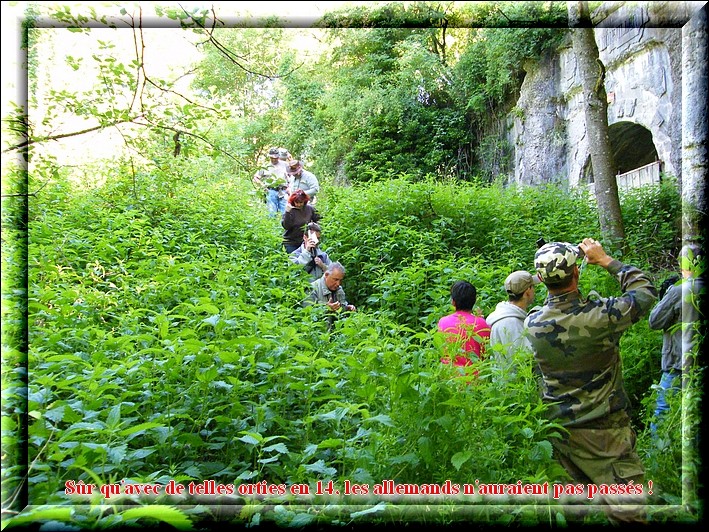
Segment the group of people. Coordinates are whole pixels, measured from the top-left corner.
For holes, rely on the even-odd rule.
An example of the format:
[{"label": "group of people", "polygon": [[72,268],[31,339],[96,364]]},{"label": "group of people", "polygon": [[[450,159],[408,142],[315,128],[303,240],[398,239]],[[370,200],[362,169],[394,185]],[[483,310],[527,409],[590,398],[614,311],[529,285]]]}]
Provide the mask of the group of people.
[{"label": "group of people", "polygon": [[524,333],[524,322],[529,312],[528,308],[535,301],[535,286],[541,282],[539,276],[521,270],[512,272],[504,281],[504,288],[507,294],[507,300],[498,303],[493,311],[486,318],[476,312],[477,290],[469,281],[457,281],[451,287],[451,303],[456,311],[443,317],[438,321],[438,330],[446,335],[446,339],[449,345],[441,362],[458,366],[469,366],[473,364],[472,354],[477,359],[483,358],[487,349],[494,348],[495,360],[504,373],[511,377],[515,375],[514,355],[522,347],[532,348]]},{"label": "group of people", "polygon": [[[477,289],[468,281],[457,281],[450,288],[450,299],[455,311],[438,320],[438,329],[448,340],[441,362],[460,367],[474,366],[474,361],[491,355],[508,376],[515,376],[515,354],[522,350],[532,354],[534,370],[539,379],[542,401],[548,405],[548,418],[567,429],[562,437],[551,442],[557,459],[576,483],[602,485],[636,485],[644,483],[645,470],[635,447],[636,439],[629,412],[630,401],[625,390],[619,344],[622,333],[649,313],[649,327],[663,331],[662,368],[652,433],[668,408],[667,395],[681,390],[682,380],[692,363],[688,356],[694,344],[694,328],[686,325],[699,319],[698,297],[703,291],[700,263],[704,260],[701,247],[691,244],[684,245],[679,256],[681,276],[660,295],[647,274],[608,255],[599,242],[587,237],[578,246],[565,242],[542,243],[534,256],[535,273],[521,270],[512,272],[503,283],[507,295],[485,319],[476,309]],[[266,201],[271,217],[282,211],[283,245],[293,263],[301,265],[311,277],[310,292],[301,304],[323,303],[331,313],[357,310],[347,301],[342,285],[346,269],[320,249],[322,231],[314,204],[319,188],[318,180],[284,149],[269,149],[270,167],[257,172],[253,181],[266,190]],[[593,291],[585,297],[578,291],[579,277],[583,264],[598,265],[618,280],[622,293],[619,297],[602,297]],[[608,516],[614,521],[644,521],[642,504],[627,505],[627,500],[606,497]],[[542,306],[529,307],[535,302],[535,287],[542,282],[549,292]]]},{"label": "group of people", "polygon": [[342,284],[345,274],[345,268],[340,262],[334,261],[320,247],[322,232],[319,222],[322,218],[315,208],[318,193],[320,188],[319,181],[314,174],[304,169],[301,161],[292,157],[287,149],[274,147],[268,150],[270,162],[254,174],[252,182],[264,192],[266,205],[270,216],[274,217],[281,213],[281,225],[283,229],[283,246],[291,261],[296,264],[301,265],[311,278],[310,291],[302,303],[305,306],[317,303],[325,304],[333,317],[340,311],[354,312],[357,308],[348,302]]},{"label": "group of people", "polygon": [[252,179],[253,184],[264,194],[264,198],[270,216],[275,217],[278,213],[285,214],[289,204],[293,206],[292,195],[298,190],[302,190],[308,197],[308,203],[314,205],[316,201],[316,196],[319,191],[319,182],[316,176],[304,169],[302,161],[294,158],[286,148],[271,147],[268,152],[269,162],[256,171]]},{"label": "group of people", "polygon": [[[457,349],[452,357],[449,351],[442,361],[461,366],[473,365],[472,359],[484,357],[486,348],[510,371],[514,371],[512,355],[522,347],[531,352],[540,383],[542,401],[548,405],[548,418],[566,428],[564,435],[552,442],[556,458],[576,483],[602,485],[638,485],[644,482],[644,467],[635,447],[636,439],[629,412],[630,403],[625,389],[619,345],[622,333],[649,313],[649,327],[663,331],[662,370],[652,432],[668,408],[666,394],[678,392],[692,362],[690,355],[696,340],[692,324],[700,320],[698,299],[703,290],[702,269],[703,253],[699,245],[684,245],[679,256],[681,278],[668,288],[658,302],[658,292],[648,275],[637,268],[610,257],[596,240],[587,237],[578,245],[562,242],[544,243],[535,254],[535,274],[516,270],[503,283],[508,296],[487,318],[475,314],[476,288],[466,281],[458,281],[451,286],[451,302],[456,312],[438,320],[438,328]],[[586,298],[578,290],[580,268],[584,263],[601,266],[619,281],[623,295],[604,298],[592,291]],[[605,497],[607,515],[612,522],[641,522],[645,519],[643,507],[638,498]],[[541,282],[549,292],[543,305],[527,310],[534,300],[535,286]]]}]

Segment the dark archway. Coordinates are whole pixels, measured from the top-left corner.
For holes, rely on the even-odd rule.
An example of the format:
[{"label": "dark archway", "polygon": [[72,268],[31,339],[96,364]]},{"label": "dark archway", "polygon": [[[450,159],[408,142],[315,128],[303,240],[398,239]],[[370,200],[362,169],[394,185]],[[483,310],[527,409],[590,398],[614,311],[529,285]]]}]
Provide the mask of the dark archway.
[{"label": "dark archway", "polygon": [[616,174],[624,173],[654,162],[658,160],[658,154],[652,139],[652,134],[647,128],[631,122],[623,121],[609,125],[609,137]]},{"label": "dark archway", "polygon": [[588,155],[582,169],[580,178],[579,183],[587,186],[592,184],[595,182],[593,174],[593,169],[590,155]]}]

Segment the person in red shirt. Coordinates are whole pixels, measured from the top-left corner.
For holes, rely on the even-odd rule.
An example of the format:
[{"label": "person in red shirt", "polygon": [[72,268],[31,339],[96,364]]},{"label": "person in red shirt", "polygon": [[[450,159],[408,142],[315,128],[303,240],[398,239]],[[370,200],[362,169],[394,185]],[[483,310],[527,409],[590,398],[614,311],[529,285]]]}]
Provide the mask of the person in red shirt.
[{"label": "person in red shirt", "polygon": [[312,222],[317,222],[321,219],[320,215],[309,202],[310,198],[307,193],[299,189],[292,193],[288,200],[286,207],[281,220],[281,224],[284,230],[283,237],[283,243],[286,253],[290,254],[296,250],[302,245],[305,232],[305,227]]},{"label": "person in red shirt", "polygon": [[473,364],[472,354],[478,359],[483,358],[486,344],[490,336],[490,328],[483,317],[473,314],[473,310],[477,297],[476,288],[470,283],[466,281],[456,281],[451,288],[451,302],[456,312],[443,317],[438,321],[438,330],[446,334],[447,343],[444,357],[440,360],[445,364],[450,364],[452,359],[453,366],[468,366]]}]

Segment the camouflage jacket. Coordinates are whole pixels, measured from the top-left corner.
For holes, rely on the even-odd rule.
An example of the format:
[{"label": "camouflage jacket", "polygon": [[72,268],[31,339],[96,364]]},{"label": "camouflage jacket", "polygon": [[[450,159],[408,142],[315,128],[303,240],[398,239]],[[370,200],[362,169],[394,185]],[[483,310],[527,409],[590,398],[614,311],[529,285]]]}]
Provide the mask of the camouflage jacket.
[{"label": "camouflage jacket", "polygon": [[525,321],[525,328],[543,377],[542,400],[550,404],[549,417],[568,427],[605,428],[604,422],[610,413],[628,409],[629,403],[623,382],[619,343],[622,333],[647,313],[657,298],[657,292],[649,277],[637,268],[614,259],[606,270],[618,278],[623,294],[619,297],[604,298],[597,296],[584,299],[578,291],[548,297],[541,309],[530,314]]}]

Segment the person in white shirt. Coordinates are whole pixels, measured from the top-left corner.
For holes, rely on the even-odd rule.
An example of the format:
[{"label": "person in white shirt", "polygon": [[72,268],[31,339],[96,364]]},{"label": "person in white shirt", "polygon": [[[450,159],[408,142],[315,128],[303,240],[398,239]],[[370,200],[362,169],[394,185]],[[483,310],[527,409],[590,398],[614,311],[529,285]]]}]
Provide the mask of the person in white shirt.
[{"label": "person in white shirt", "polygon": [[284,214],[288,195],[288,166],[286,162],[279,159],[279,153],[278,148],[270,148],[269,153],[270,163],[255,173],[252,180],[255,185],[264,191],[265,195],[265,200],[270,217],[274,217],[279,213]]},{"label": "person in white shirt", "polygon": [[491,328],[490,343],[493,352],[492,356],[496,358],[502,368],[506,369],[511,375],[515,374],[513,359],[514,354],[522,347],[528,348],[531,354],[531,346],[524,332],[524,321],[528,314],[528,308],[535,298],[535,286],[540,283],[539,277],[526,271],[514,271],[505,279],[504,288],[508,295],[507,301],[502,301],[498,303],[494,311],[487,316],[486,321]]}]

